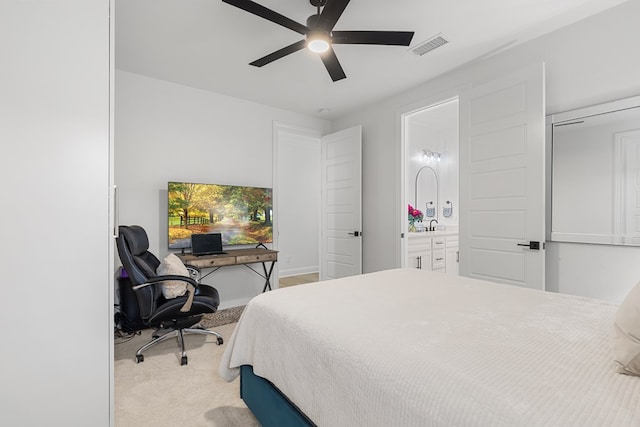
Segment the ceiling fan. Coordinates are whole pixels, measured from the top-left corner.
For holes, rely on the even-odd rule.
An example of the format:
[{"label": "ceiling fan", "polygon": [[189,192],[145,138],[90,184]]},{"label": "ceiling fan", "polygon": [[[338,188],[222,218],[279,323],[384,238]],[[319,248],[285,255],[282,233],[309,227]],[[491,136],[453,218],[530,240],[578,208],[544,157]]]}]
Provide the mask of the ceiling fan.
[{"label": "ceiling fan", "polygon": [[360,44],[409,46],[415,32],[399,31],[333,31],[334,26],[351,0],[310,0],[311,5],[317,8],[317,13],[308,17],[304,25],[250,0],[221,0],[226,3],[285,27],[305,36],[305,39],[292,44],[254,61],[250,65],[261,67],[306,47],[313,52],[319,53],[320,57],[333,81],[337,81],[347,77],[332,47],[333,44]]}]

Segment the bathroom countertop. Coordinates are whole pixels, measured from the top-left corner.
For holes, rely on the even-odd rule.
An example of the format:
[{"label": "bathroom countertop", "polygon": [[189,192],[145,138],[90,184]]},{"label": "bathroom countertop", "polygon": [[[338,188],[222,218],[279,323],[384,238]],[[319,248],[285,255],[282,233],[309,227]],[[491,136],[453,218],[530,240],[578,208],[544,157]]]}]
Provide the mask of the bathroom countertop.
[{"label": "bathroom countertop", "polygon": [[442,236],[453,235],[458,235],[458,229],[452,230],[445,229],[445,230],[428,231],[418,232],[410,232],[407,234],[411,237],[417,237],[421,236],[430,237]]}]

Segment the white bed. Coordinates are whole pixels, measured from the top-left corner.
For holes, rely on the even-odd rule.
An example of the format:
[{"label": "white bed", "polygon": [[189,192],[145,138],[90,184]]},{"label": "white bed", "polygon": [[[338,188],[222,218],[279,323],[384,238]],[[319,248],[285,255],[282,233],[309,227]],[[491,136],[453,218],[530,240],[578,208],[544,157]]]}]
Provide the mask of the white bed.
[{"label": "white bed", "polygon": [[267,379],[316,425],[333,427],[376,426],[623,426],[640,425],[640,377],[618,374],[612,360],[611,343],[616,305],[596,300],[530,290],[511,286],[413,269],[397,269],[353,277],[282,289],[259,295],[248,304],[229,342],[219,372],[228,382],[236,379],[241,365],[252,365],[255,375]]}]

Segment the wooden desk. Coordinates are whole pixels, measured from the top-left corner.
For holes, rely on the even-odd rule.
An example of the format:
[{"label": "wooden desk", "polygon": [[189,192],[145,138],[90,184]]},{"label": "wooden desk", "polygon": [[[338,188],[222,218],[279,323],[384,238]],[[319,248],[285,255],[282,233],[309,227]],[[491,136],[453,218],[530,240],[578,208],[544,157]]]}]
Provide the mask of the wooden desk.
[{"label": "wooden desk", "polygon": [[[189,254],[176,254],[185,265],[195,267],[198,269],[212,269],[207,273],[199,279],[206,277],[224,266],[244,265],[266,280],[262,291],[271,290],[270,278],[277,259],[278,251],[264,248],[251,248],[249,249],[233,249],[225,250],[225,254],[214,255],[196,256]],[[262,263],[264,274],[256,270],[248,264]],[[270,266],[266,267],[268,262],[270,262]]]}]

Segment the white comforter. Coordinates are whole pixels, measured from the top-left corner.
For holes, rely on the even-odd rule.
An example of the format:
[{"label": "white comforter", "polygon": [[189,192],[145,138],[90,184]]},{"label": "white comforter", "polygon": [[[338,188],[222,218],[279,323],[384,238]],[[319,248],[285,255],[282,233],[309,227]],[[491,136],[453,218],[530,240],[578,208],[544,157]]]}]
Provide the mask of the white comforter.
[{"label": "white comforter", "polygon": [[255,374],[270,380],[319,426],[337,427],[372,426],[611,426],[640,425],[640,378],[615,373],[610,350],[613,319],[617,306],[601,301],[549,293],[412,269],[398,269],[283,289],[261,294],[248,304],[225,352],[219,372],[228,382],[237,377],[241,364],[253,365]]}]

